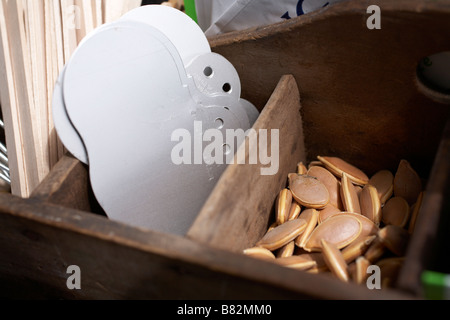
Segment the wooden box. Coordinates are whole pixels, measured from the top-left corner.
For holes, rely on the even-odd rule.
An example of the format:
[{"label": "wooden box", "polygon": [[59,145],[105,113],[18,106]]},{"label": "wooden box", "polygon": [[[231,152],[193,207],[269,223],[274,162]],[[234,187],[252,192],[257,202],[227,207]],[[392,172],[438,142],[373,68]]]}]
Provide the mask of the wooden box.
[{"label": "wooden box", "polygon": [[[418,83],[416,72],[419,61],[429,54],[450,50],[450,5],[442,1],[374,1],[381,9],[382,27],[379,31],[366,28],[367,1],[350,1],[275,25],[223,35],[210,39],[214,51],[223,55],[235,65],[241,77],[243,96],[263,110],[254,129],[279,129],[280,141],[279,171],[273,176],[261,176],[260,165],[230,165],[221,178],[188,233],[182,237],[133,227],[109,220],[95,201],[89,184],[88,168],[69,155],[63,158],[28,200],[4,194],[0,195],[0,296],[10,298],[125,299],[406,299],[424,298],[419,276],[440,255],[438,239],[445,211],[449,210],[450,158],[450,135],[449,106],[442,103],[447,97],[427,90]],[[318,155],[341,156],[370,174],[381,168],[395,170],[400,159],[408,159],[426,182],[426,193],[415,232],[409,244],[405,263],[395,289],[372,290],[350,283],[344,283],[325,274],[314,274],[293,270],[242,255],[241,250],[256,242],[272,218],[274,201],[289,172],[294,171],[298,161],[310,161]],[[78,265],[81,270],[81,290],[69,290],[66,285],[69,265]]]}]

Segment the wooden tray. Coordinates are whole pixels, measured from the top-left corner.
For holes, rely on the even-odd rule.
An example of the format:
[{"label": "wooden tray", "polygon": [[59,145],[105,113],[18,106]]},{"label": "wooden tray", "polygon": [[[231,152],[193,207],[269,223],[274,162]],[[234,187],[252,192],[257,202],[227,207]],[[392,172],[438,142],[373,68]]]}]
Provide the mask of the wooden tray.
[{"label": "wooden tray", "polygon": [[[236,67],[241,77],[244,97],[257,105],[263,111],[254,128],[280,129],[280,167],[275,176],[260,176],[259,165],[229,165],[186,236],[182,237],[132,227],[108,219],[96,203],[89,185],[87,168],[71,156],[64,157],[28,200],[4,194],[0,196],[0,295],[9,298],[120,299],[312,299],[400,299],[423,298],[419,275],[436,255],[439,220],[449,204],[450,163],[450,134],[449,107],[435,102],[421,92],[416,84],[416,68],[420,59],[431,53],[450,50],[450,5],[440,1],[427,2],[417,1],[374,1],[382,10],[382,30],[368,30],[365,25],[367,1],[350,1],[279,24],[220,36],[210,40],[214,50],[229,59]],[[395,170],[400,159],[407,158],[428,183],[418,225],[408,249],[406,261],[396,289],[372,290],[323,275],[308,274],[244,256],[239,251],[260,237],[270,218],[275,198],[286,177],[300,160],[308,161],[319,154],[330,154],[343,157],[371,174],[380,167]],[[81,267],[81,290],[68,290],[66,269],[70,264]]]}]

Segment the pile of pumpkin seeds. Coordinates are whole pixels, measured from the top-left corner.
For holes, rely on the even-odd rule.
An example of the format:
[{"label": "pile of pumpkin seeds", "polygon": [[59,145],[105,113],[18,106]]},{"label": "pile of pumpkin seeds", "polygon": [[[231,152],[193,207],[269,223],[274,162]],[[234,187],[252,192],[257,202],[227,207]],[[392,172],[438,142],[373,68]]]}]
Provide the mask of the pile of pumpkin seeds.
[{"label": "pile of pumpkin seeds", "polygon": [[414,229],[417,215],[424,195],[421,179],[407,160],[401,160],[394,175],[390,170],[381,170],[369,178],[364,172],[342,159],[335,157],[318,156],[318,161],[313,161],[306,167],[302,162],[297,165],[297,173],[288,174],[288,187],[280,191],[275,204],[275,217],[266,234],[251,248],[244,250],[244,254],[257,258],[269,260],[284,266],[313,273],[328,272],[346,282],[351,281],[361,284],[365,283],[370,273],[366,271],[370,265],[377,265],[380,269],[382,287],[392,287],[402,266],[409,239]]}]

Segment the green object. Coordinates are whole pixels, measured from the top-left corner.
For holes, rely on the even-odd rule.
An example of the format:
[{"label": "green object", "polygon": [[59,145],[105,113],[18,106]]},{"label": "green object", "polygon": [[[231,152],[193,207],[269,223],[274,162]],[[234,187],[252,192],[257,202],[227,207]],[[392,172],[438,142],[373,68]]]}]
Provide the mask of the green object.
[{"label": "green object", "polygon": [[198,22],[197,13],[196,11],[195,0],[185,0],[184,2],[185,12],[188,16],[192,18],[197,24]]},{"label": "green object", "polygon": [[431,300],[450,300],[450,275],[438,272],[432,271],[424,271],[421,276],[421,279],[424,289],[425,298]]}]

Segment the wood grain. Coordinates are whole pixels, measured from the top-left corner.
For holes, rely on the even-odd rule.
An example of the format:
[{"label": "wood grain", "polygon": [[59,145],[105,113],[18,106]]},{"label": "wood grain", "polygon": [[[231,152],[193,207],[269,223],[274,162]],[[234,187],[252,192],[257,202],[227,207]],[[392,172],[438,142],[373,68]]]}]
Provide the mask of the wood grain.
[{"label": "wood grain", "polygon": [[[398,286],[403,289],[415,295],[423,295],[423,290],[420,279],[421,273],[425,270],[444,270],[448,265],[447,259],[449,252],[447,241],[449,222],[448,214],[450,206],[450,119],[448,119],[437,154],[436,155],[424,198],[416,221],[416,225],[413,236],[409,244],[406,259],[398,281]],[[439,263],[444,265],[435,265]]]},{"label": "wood grain", "polygon": [[86,166],[72,156],[68,155],[64,155],[54,167],[50,173],[33,192],[30,197],[30,198],[41,203],[49,203],[62,206],[67,208],[71,208],[88,212],[92,210],[89,179],[88,170]]},{"label": "wood grain", "polygon": [[270,26],[226,34],[210,39],[213,51],[223,55],[236,67],[242,81],[242,96],[262,108],[282,74],[292,74],[297,81],[302,99],[302,111],[308,160],[312,160],[318,155],[334,154],[360,167],[369,175],[375,173],[377,168],[396,169],[400,157],[407,158],[422,177],[427,177],[432,166],[444,125],[450,110],[448,106],[434,102],[418,91],[416,83],[416,69],[420,60],[430,54],[450,50],[450,4],[445,1],[426,2],[405,0],[391,1],[378,0],[370,3],[381,7],[382,30],[369,30],[366,25],[368,1],[344,1],[322,9],[316,12]]},{"label": "wood grain", "polygon": [[[407,299],[424,297],[418,275],[435,260],[439,240],[448,239],[448,231],[438,226],[448,226],[450,171],[450,130],[448,106],[432,102],[416,88],[415,72],[418,61],[428,54],[449,50],[450,4],[444,1],[373,1],[382,8],[382,30],[365,30],[367,1],[344,2],[305,16],[272,26],[224,35],[210,40],[215,51],[221,53],[235,65],[241,77],[244,96],[264,110],[254,128],[280,128],[280,169],[277,175],[265,178],[259,174],[258,165],[231,165],[225,173],[185,238],[127,226],[89,212],[87,169],[71,156],[63,158],[29,200],[0,193],[0,296],[11,297],[86,299],[221,299],[260,298],[279,299]],[[286,173],[294,171],[299,160],[312,159],[318,154],[341,156],[370,174],[381,167],[395,169],[400,158],[407,157],[423,178],[428,178],[427,191],[396,290],[368,290],[363,286],[344,283],[325,274],[316,275],[289,269],[242,255],[239,251],[260,236],[268,222],[276,195],[285,182]],[[66,286],[67,266],[77,263],[82,269],[82,291],[69,291]],[[9,65],[3,63],[0,75],[5,79],[12,74]],[[2,102],[13,91],[9,87],[1,91]],[[9,57],[0,53],[0,62],[8,61]]]},{"label": "wood grain", "polygon": [[[0,295],[10,298],[71,299],[300,299],[318,298],[323,299],[405,299],[414,298],[394,291],[369,290],[360,286],[346,284],[325,275],[315,275],[288,269],[278,265],[222,250],[213,249],[185,238],[131,227],[84,212],[50,205],[43,205],[31,199],[22,199],[0,194],[0,247],[0,282],[1,286]],[[66,272],[69,265],[78,265],[81,270],[81,290],[67,290],[66,282],[70,275]]]},{"label": "wood grain", "polygon": [[[273,215],[275,199],[281,189],[286,186],[288,173],[295,172],[297,163],[305,160],[302,121],[300,114],[300,98],[296,83],[292,76],[283,76],[256,123],[253,127],[258,134],[258,142],[260,138],[259,129],[279,130],[279,169],[275,175],[262,175],[260,170],[263,166],[259,161],[257,165],[251,165],[247,154],[245,164],[230,164],[222,176],[188,232],[188,237],[215,247],[222,248],[237,252],[254,245],[267,230],[269,220]],[[256,153],[256,148],[251,151]],[[271,146],[266,147],[270,150]]]}]

